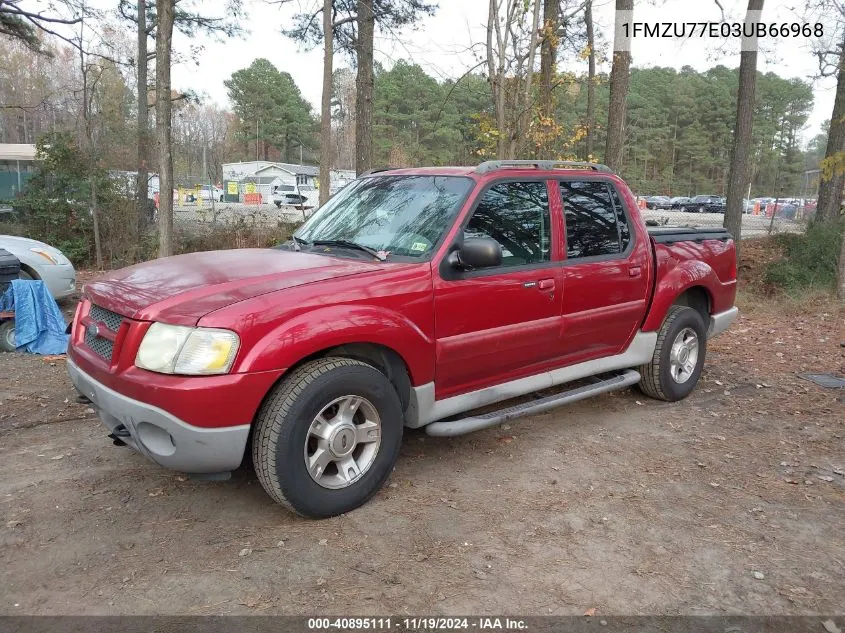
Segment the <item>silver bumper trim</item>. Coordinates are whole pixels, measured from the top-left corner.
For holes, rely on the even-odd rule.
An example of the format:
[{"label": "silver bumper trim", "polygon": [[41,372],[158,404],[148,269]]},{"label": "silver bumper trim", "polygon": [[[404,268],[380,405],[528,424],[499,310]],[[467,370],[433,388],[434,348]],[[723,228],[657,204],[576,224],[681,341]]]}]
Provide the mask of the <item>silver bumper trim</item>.
[{"label": "silver bumper trim", "polygon": [[708,330],[708,339],[715,337],[725,331],[738,317],[739,312],[737,307],[733,307],[728,310],[712,315],[710,320],[710,324]]},{"label": "silver bumper trim", "polygon": [[100,383],[79,368],[69,357],[66,364],[70,377],[77,390],[91,400],[101,420],[111,433],[122,424],[131,436],[121,438],[124,442],[149,459],[164,467],[189,473],[218,473],[236,469],[242,461],[251,425],[244,425],[220,428],[202,428],[190,425],[161,409],[127,397]]}]

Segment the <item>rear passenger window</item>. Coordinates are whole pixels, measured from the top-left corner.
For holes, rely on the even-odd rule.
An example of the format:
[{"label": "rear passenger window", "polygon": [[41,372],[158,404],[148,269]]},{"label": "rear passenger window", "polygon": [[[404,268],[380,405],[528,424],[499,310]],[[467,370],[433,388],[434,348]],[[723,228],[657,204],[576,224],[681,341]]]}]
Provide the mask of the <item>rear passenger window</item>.
[{"label": "rear passenger window", "polygon": [[550,261],[551,248],[549,203],[546,183],[541,181],[505,182],[494,185],[485,192],[464,231],[464,238],[490,237],[501,245],[503,253],[502,266],[516,266]]},{"label": "rear passenger window", "polygon": [[567,246],[567,258],[571,259],[619,254],[626,249],[630,241],[630,230],[624,212],[621,200],[614,187],[603,181],[560,181],[560,187],[566,222]]}]

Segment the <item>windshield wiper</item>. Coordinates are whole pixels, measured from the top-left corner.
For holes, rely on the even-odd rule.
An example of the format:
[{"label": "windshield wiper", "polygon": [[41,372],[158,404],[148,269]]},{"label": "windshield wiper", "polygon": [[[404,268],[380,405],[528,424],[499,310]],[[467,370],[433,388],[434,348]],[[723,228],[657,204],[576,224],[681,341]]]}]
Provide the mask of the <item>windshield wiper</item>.
[{"label": "windshield wiper", "polygon": [[306,245],[304,246],[311,245],[309,241],[294,235],[291,236],[294,241],[295,250],[300,251],[300,245]]},{"label": "windshield wiper", "polygon": [[384,261],[388,258],[385,254],[367,246],[345,239],[328,239],[326,240],[314,240],[311,245],[318,246],[336,246],[359,250],[367,253],[380,261]]}]

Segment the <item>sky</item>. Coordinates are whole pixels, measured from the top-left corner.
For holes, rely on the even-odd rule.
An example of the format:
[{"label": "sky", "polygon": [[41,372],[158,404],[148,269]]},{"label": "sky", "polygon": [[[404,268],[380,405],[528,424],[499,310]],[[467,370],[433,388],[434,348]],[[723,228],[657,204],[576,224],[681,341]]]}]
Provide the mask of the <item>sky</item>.
[{"label": "sky", "polygon": [[[192,42],[178,34],[174,40],[174,48],[186,50],[190,42],[204,46],[198,65],[188,63],[175,67],[172,72],[174,89],[192,89],[207,96],[206,100],[229,106],[229,101],[223,81],[258,57],[267,58],[281,70],[291,74],[305,97],[319,110],[322,75],[322,49],[307,51],[302,44],[281,35],[281,28],[291,25],[291,17],[300,6],[311,7],[316,0],[293,0],[282,7],[257,0],[246,0],[245,36],[220,42],[207,37],[197,37]],[[377,33],[375,59],[388,67],[401,58],[418,64],[437,78],[459,77],[482,59],[488,0],[439,0],[437,13],[398,33]],[[773,71],[786,78],[796,77],[812,81],[816,101],[804,135],[807,140],[818,132],[823,121],[830,118],[835,92],[835,80],[814,80],[819,70],[811,51],[812,39],[800,38],[767,38],[761,42],[758,69],[763,72]],[[739,65],[740,41],[716,39],[650,39],[634,38],[632,42],[633,65],[637,67],[670,66],[679,69],[686,64],[701,71],[720,63],[733,68]],[[634,20],[648,22],[686,22],[721,21],[722,13],[714,0],[636,0]],[[766,23],[804,22],[799,0],[767,0],[763,16]],[[614,0],[594,0],[594,13],[597,33],[604,38],[608,52],[613,38]],[[727,21],[743,21],[746,0],[721,0]],[[586,72],[586,62],[564,63],[561,70]],[[335,67],[350,66],[347,59],[336,57]],[[609,65],[598,70],[609,71]]]}]

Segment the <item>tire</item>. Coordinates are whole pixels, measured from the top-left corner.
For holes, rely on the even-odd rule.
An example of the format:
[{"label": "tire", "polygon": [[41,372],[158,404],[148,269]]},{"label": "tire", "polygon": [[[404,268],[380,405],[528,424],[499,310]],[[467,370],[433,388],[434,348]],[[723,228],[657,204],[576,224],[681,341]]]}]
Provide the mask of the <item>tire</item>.
[{"label": "tire", "polygon": [[16,349],[14,334],[15,330],[14,325],[14,320],[11,319],[0,322],[0,351],[5,352],[14,352]]},{"label": "tire", "polygon": [[[317,518],[336,516],[361,506],[377,492],[391,473],[399,453],[404,423],[401,404],[397,393],[385,375],[370,365],[354,359],[331,357],[306,363],[275,387],[260,409],[253,432],[252,457],[258,479],[271,498],[303,516]],[[315,476],[309,470],[305,462],[331,447],[349,451],[348,455],[326,463]],[[375,439],[358,440],[362,424],[372,424],[373,418],[381,424]],[[352,417],[344,417],[339,409],[351,398],[362,400]],[[351,456],[354,475],[343,475],[340,467]],[[332,438],[318,439],[314,432],[315,426],[330,434]],[[327,455],[334,455],[334,448]]]},{"label": "tire", "polygon": [[34,275],[23,269],[22,268],[19,272],[19,279],[24,280],[36,280],[40,278],[36,275]]},{"label": "tire", "polygon": [[[638,368],[641,378],[639,388],[646,395],[656,399],[673,402],[683,399],[691,393],[698,381],[702,370],[706,354],[707,336],[705,323],[700,313],[692,308],[674,305],[670,308],[658,334],[657,342],[651,362]],[[694,335],[696,350],[694,360],[689,347],[691,338],[690,334]],[[686,355],[680,352],[679,341],[688,349]]]}]

